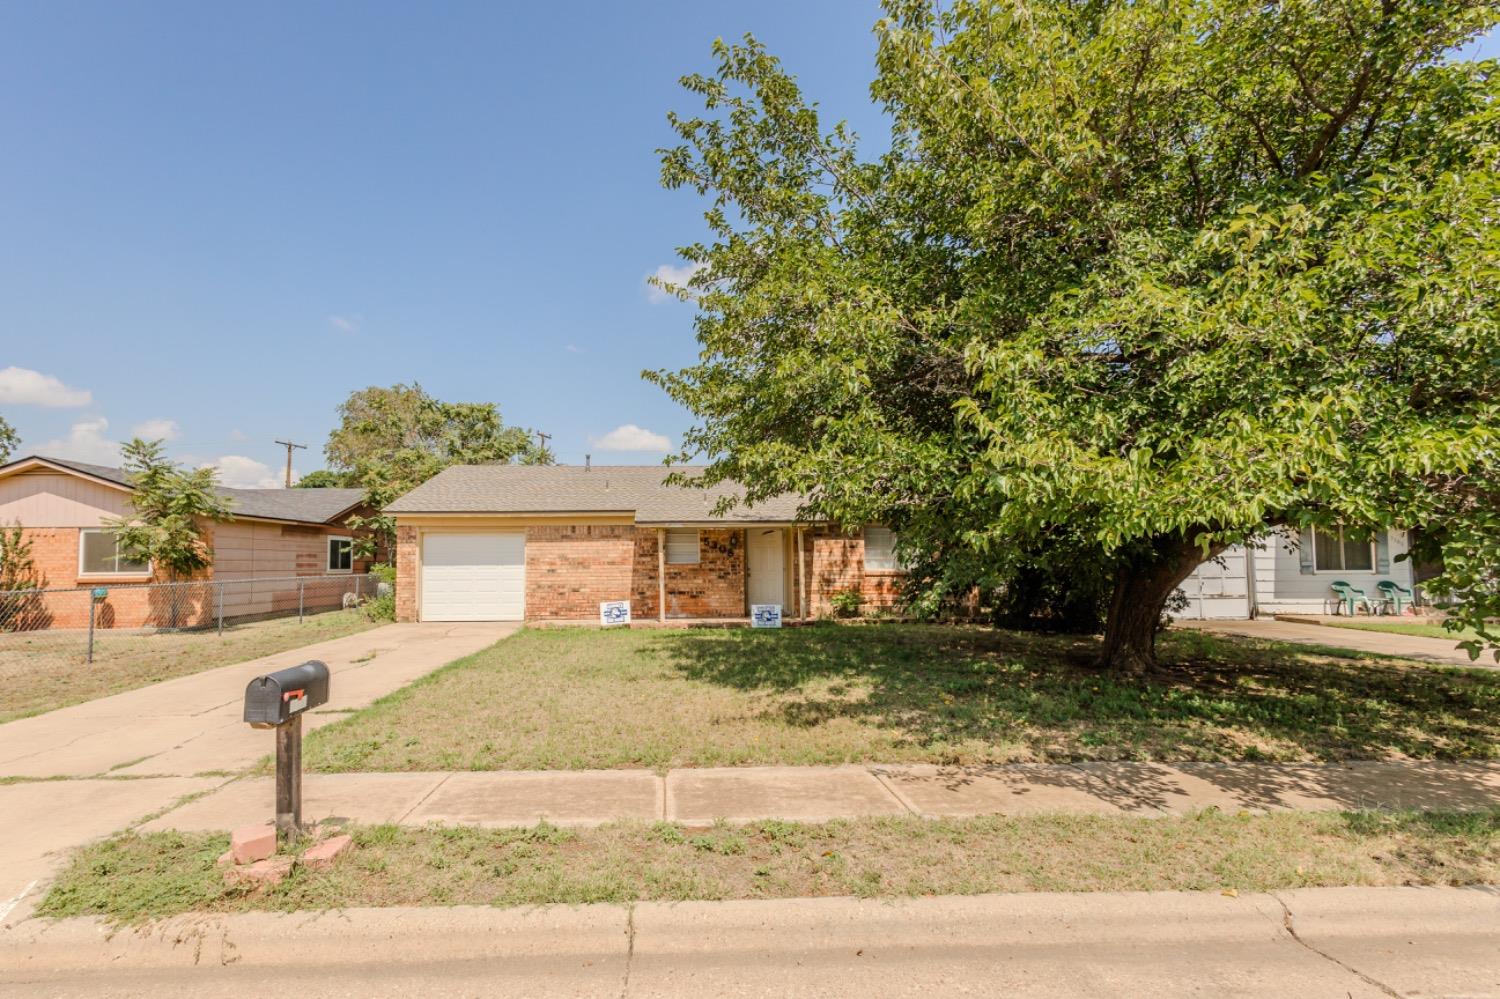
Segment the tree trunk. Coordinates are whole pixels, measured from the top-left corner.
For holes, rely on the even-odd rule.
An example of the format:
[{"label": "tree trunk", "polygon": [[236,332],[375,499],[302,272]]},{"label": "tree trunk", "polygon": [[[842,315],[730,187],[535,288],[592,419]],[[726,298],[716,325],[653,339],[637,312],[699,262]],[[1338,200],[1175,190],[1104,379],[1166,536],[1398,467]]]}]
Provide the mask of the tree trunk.
[{"label": "tree trunk", "polygon": [[1153,544],[1154,554],[1144,561],[1123,566],[1118,570],[1109,608],[1099,666],[1113,671],[1138,675],[1156,669],[1155,641],[1159,623],[1167,600],[1200,563],[1219,554],[1227,546],[1213,545],[1207,553],[1190,541],[1174,536],[1160,539]]}]

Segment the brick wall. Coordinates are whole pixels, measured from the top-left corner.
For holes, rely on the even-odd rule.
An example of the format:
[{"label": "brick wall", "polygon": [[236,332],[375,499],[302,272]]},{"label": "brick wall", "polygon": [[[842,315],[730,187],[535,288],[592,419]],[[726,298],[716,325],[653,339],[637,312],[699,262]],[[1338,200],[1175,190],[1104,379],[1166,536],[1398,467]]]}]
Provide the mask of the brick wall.
[{"label": "brick wall", "polygon": [[526,528],[526,617],[531,620],[586,619],[598,620],[599,602],[630,599],[634,596],[635,528],[631,525],[550,525]]},{"label": "brick wall", "polygon": [[744,617],[746,613],[745,592],[745,538],[743,529],[700,530],[700,562],[696,564],[666,564],[666,609],[668,618]]},{"label": "brick wall", "polygon": [[[42,588],[70,591],[51,593],[29,600],[20,612],[24,628],[87,628],[92,588],[104,587],[108,596],[95,609],[96,628],[134,628],[148,625],[202,626],[214,617],[214,599],[211,586],[182,585],[173,589],[148,589],[142,584],[167,581],[166,572],[158,571],[155,576],[95,577],[79,576],[79,527],[23,528],[22,537],[31,542],[31,554]],[[212,527],[205,530],[205,541],[212,544]]]},{"label": "brick wall", "polygon": [[417,580],[419,549],[418,529],[412,525],[397,526],[396,542],[395,615],[398,622],[414,622],[419,619],[417,601]]},{"label": "brick wall", "polygon": [[899,607],[905,573],[888,570],[864,570],[864,542],[861,533],[847,534],[826,529],[808,531],[805,540],[804,563],[809,574],[810,606],[814,617],[833,616],[831,598],[837,592],[855,588],[861,595],[861,614]]}]

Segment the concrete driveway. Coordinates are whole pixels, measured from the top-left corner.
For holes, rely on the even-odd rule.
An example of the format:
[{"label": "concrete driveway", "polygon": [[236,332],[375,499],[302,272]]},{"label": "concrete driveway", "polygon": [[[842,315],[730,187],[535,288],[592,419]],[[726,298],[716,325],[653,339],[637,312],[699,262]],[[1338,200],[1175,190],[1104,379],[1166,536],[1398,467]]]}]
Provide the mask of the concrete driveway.
[{"label": "concrete driveway", "polygon": [[1341,648],[1439,663],[1484,668],[1497,668],[1493,658],[1470,659],[1466,653],[1456,647],[1456,641],[1262,618],[1254,620],[1177,621],[1173,627],[1196,629],[1216,633],[1283,642]]},{"label": "concrete driveway", "polygon": [[[329,724],[447,663],[477,651],[516,631],[519,624],[396,624],[161,683],[0,726],[0,778],[31,778],[0,786],[0,924],[11,910],[18,915],[38,882],[49,877],[61,853],[146,818],[190,795],[206,792],[226,782],[223,773],[245,769],[273,750],[271,733],[251,729],[241,721],[244,686],[255,676],[314,658],[326,662],[331,672],[329,704],[304,719],[307,731]],[[48,780],[61,777],[92,779]]]}]

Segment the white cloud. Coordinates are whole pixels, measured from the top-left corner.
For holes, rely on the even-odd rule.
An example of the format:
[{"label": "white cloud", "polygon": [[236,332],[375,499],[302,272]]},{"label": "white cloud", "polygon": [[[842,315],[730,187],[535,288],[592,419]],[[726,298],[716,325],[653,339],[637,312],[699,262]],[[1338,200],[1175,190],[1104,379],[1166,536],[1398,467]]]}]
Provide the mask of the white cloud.
[{"label": "white cloud", "polygon": [[624,424],[610,431],[602,437],[590,439],[592,444],[596,449],[603,451],[635,451],[665,453],[672,449],[670,438],[633,424]]},{"label": "white cloud", "polygon": [[164,418],[154,418],[142,422],[132,429],[133,436],[148,440],[163,440],[170,441],[180,437],[180,427],[175,420]]},{"label": "white cloud", "polygon": [[73,424],[66,438],[47,441],[37,447],[34,452],[42,456],[62,458],[107,465],[117,464],[120,457],[120,443],[106,438],[108,421],[101,417],[93,420],[84,420]]},{"label": "white cloud", "polygon": [[647,290],[648,300],[654,305],[678,300],[676,296],[649,282],[651,278],[673,285],[685,285],[693,276],[707,266],[701,262],[688,262],[680,265],[662,264],[647,278]]},{"label": "white cloud", "polygon": [[340,332],[348,334],[352,334],[358,331],[359,327],[359,322],[358,317],[349,317],[338,315],[329,315],[328,322],[332,327]]},{"label": "white cloud", "polygon": [[0,403],[12,405],[30,405],[54,408],[72,408],[86,406],[93,402],[89,390],[69,387],[56,377],[20,367],[11,366],[0,370]]},{"label": "white cloud", "polygon": [[230,431],[229,438],[234,441],[243,441],[248,439],[248,435],[238,429],[234,429]]},{"label": "white cloud", "polygon": [[248,457],[237,455],[224,455],[212,462],[203,463],[198,467],[211,467],[217,471],[220,484],[233,488],[276,488],[284,485],[284,475],[273,470],[264,463]]},{"label": "white cloud", "polygon": [[583,348],[573,344],[567,344],[565,347],[566,351],[573,354],[582,354],[586,352]]}]

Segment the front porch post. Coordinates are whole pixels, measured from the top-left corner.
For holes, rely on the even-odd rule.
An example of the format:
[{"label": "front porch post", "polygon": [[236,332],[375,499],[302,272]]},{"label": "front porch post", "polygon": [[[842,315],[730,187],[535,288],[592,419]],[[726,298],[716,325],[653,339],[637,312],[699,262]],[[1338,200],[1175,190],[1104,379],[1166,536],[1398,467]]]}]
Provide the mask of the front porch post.
[{"label": "front porch post", "polygon": [[658,614],[659,622],[665,623],[666,619],[665,550],[666,532],[665,528],[657,528],[658,559]]},{"label": "front porch post", "polygon": [[805,579],[803,548],[803,528],[799,526],[795,529],[796,567],[796,576],[799,604],[799,614],[802,620],[806,621],[809,617]]}]

